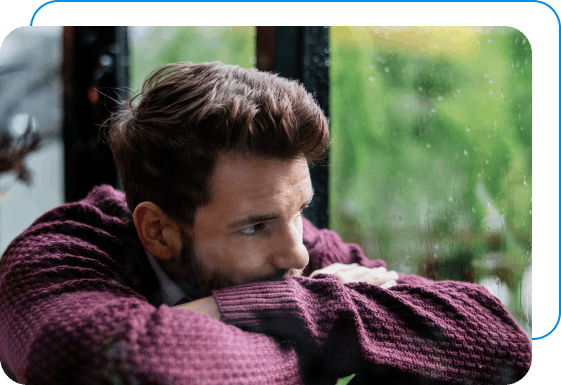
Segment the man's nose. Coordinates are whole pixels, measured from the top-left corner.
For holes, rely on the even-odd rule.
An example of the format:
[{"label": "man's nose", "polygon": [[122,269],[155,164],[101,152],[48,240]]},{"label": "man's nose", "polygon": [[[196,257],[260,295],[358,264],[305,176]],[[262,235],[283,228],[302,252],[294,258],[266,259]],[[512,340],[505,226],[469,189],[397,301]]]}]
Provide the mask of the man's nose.
[{"label": "man's nose", "polygon": [[277,250],[274,254],[273,260],[274,266],[278,269],[288,270],[289,269],[304,269],[307,265],[309,261],[309,254],[302,241],[302,231],[301,227],[291,226],[282,230],[277,240]]}]

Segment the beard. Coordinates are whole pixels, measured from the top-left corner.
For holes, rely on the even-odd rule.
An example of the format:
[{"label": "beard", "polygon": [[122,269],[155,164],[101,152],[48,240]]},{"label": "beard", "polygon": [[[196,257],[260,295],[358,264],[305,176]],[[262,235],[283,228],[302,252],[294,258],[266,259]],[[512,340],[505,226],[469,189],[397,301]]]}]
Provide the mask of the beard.
[{"label": "beard", "polygon": [[212,291],[241,284],[266,281],[276,281],[295,276],[299,276],[303,274],[304,269],[278,269],[271,275],[248,280],[241,283],[234,276],[224,273],[230,270],[224,265],[220,271],[211,271],[195,253],[193,239],[187,231],[181,228],[181,236],[182,244],[181,253],[179,257],[180,269],[178,278],[181,283],[182,289],[193,293],[198,299],[212,295]]}]

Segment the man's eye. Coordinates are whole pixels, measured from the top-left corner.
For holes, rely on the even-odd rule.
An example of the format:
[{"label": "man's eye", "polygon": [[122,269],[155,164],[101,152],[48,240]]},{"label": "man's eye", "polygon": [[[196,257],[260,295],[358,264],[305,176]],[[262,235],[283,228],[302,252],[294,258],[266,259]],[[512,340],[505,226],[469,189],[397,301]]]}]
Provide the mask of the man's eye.
[{"label": "man's eye", "polygon": [[242,230],[239,231],[242,233],[248,235],[252,235],[256,233],[262,229],[264,225],[262,224],[256,224],[258,225],[254,225]]},{"label": "man's eye", "polygon": [[[262,231],[265,226],[265,224],[263,223],[259,223],[259,224],[251,226],[246,229],[240,230],[240,233],[249,237],[253,236]],[[303,217],[305,216],[304,215],[303,211],[307,209],[310,205],[306,205],[297,213],[299,214]],[[245,232],[249,230],[251,232]],[[253,230],[253,231],[250,230],[254,229]]]}]

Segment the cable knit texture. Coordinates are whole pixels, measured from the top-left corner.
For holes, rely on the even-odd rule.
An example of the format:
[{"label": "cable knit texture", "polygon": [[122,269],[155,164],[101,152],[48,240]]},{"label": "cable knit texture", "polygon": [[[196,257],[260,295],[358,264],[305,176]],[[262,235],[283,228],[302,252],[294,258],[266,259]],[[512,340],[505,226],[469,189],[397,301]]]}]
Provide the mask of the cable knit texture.
[{"label": "cable knit texture", "polygon": [[[387,289],[362,283],[342,284],[332,276],[296,277],[281,281],[253,283],[215,291],[213,295],[221,312],[221,322],[189,311],[170,308],[162,303],[158,283],[139,241],[122,193],[108,186],[95,188],[83,201],[61,206],[46,213],[12,242],[0,260],[0,360],[8,366],[22,384],[333,384],[336,379],[357,373],[351,384],[373,383],[392,384],[511,384],[523,377],[531,364],[531,346],[528,338],[501,304],[483,288],[473,284],[447,281],[437,282],[410,275],[400,275],[397,286]],[[338,235],[328,230],[318,230],[304,219],[304,242],[310,254],[310,265],[305,274],[333,263],[357,263],[369,267],[385,266],[384,261],[367,259],[357,245],[343,243]]]}]

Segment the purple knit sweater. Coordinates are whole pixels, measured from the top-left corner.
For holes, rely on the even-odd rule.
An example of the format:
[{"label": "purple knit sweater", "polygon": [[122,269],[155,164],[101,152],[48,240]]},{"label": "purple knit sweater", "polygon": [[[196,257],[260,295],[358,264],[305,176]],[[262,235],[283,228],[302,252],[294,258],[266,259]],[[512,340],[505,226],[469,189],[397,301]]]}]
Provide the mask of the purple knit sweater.
[{"label": "purple knit sweater", "polygon": [[[161,305],[158,282],[146,258],[127,210],[123,193],[108,186],[95,188],[83,201],[61,206],[46,213],[11,243],[0,261],[0,360],[7,364],[22,383],[35,384],[334,384],[336,379],[358,373],[351,383],[412,384],[510,384],[523,377],[531,364],[531,346],[528,338],[496,298],[479,285],[457,282],[433,282],[419,277],[401,275],[397,286],[387,289],[363,283],[342,284],[332,276],[296,277],[276,282],[253,283],[215,291],[213,295],[220,309],[221,322],[202,315]],[[338,235],[328,230],[318,230],[304,219],[304,242],[309,252],[312,269],[321,268],[335,262],[360,264],[368,267],[384,266],[384,262],[368,260],[357,245],[343,243]]]}]

